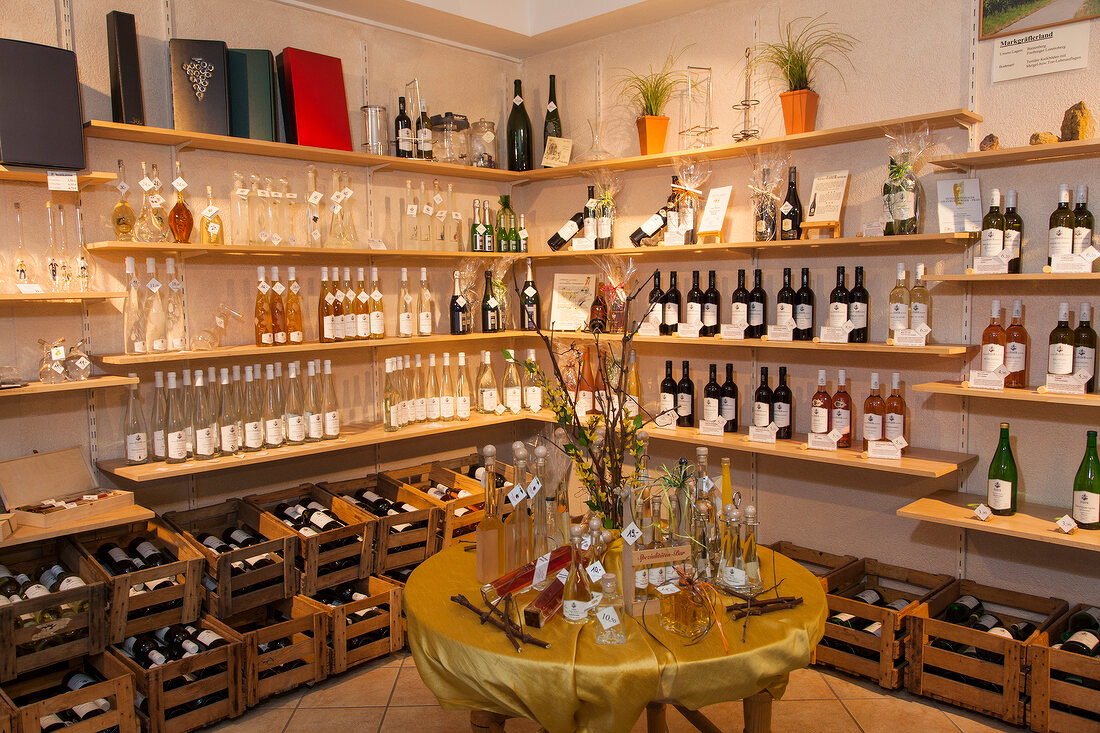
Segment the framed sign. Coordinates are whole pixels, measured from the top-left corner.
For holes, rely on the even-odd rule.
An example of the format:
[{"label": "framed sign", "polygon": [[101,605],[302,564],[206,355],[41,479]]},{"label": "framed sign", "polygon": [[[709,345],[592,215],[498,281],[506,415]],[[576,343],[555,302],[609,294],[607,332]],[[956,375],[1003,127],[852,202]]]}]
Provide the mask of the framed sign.
[{"label": "framed sign", "polygon": [[574,331],[584,328],[588,319],[591,305],[595,295],[596,275],[581,275],[556,273],[554,277],[550,321],[553,330]]},{"label": "framed sign", "polygon": [[1008,35],[1099,17],[1096,4],[1092,2],[1066,2],[1062,0],[982,0],[981,7],[980,38],[985,39]]}]

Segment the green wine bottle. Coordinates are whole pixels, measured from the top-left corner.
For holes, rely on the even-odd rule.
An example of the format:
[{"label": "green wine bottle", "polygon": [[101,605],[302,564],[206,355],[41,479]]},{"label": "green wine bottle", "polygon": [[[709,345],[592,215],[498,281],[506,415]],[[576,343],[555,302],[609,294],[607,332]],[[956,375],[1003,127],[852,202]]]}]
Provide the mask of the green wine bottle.
[{"label": "green wine bottle", "polygon": [[1091,429],[1087,434],[1086,450],[1075,477],[1073,487],[1073,502],[1072,517],[1081,529],[1100,529],[1100,458],[1097,453],[1097,431]]},{"label": "green wine bottle", "polygon": [[998,445],[988,471],[988,505],[994,515],[1012,516],[1017,510],[1017,468],[1009,441],[1009,424],[1004,422],[1000,424],[1000,436]]},{"label": "green wine bottle", "polygon": [[549,87],[548,100],[544,125],[544,147],[548,137],[563,137],[563,130],[559,107],[557,103],[556,88],[556,78],[552,73],[549,77]]},{"label": "green wine bottle", "polygon": [[512,107],[508,118],[506,132],[508,169],[514,171],[527,171],[533,168],[532,132],[530,119],[525,108],[521,88],[521,80],[514,80],[514,94]]}]

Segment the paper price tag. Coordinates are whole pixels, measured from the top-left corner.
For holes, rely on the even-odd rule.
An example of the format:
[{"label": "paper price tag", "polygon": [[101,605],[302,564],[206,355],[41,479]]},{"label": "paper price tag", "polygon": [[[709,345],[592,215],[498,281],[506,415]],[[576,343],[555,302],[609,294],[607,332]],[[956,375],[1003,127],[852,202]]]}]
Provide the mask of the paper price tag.
[{"label": "paper price tag", "polygon": [[847,337],[848,331],[844,327],[822,326],[819,332],[819,340],[823,343],[847,343],[848,339]]},{"label": "paper price tag", "polygon": [[248,196],[250,191],[246,188],[238,188],[233,191],[233,195],[234,195],[245,200]]},{"label": "paper price tag", "polygon": [[[926,333],[922,333],[921,329],[902,329],[895,331],[894,337],[894,346],[909,347],[922,347],[926,346]],[[926,324],[922,324],[923,328],[927,328]]]},{"label": "paper price tag", "polygon": [[17,288],[21,294],[40,294],[44,292],[42,286],[38,284],[27,284],[21,283],[17,284]]},{"label": "paper price tag", "polygon": [[369,296],[364,292],[359,292],[357,296],[356,295],[357,300],[361,303],[365,303],[369,300]]},{"label": "paper price tag", "polygon": [[586,572],[593,583],[598,583],[606,572],[601,562],[597,561],[586,566]]},{"label": "paper price tag", "polygon": [[338,215],[342,209],[341,205],[337,203],[333,203],[329,208],[333,215]]},{"label": "paper price tag", "polygon": [[708,476],[704,476],[701,482],[702,489],[704,493],[709,493],[714,486],[713,480]]},{"label": "paper price tag", "polygon": [[638,336],[647,336],[654,337],[659,336],[659,329],[652,323],[647,321],[640,324],[638,331]]},{"label": "paper price tag", "polygon": [[906,439],[902,436],[898,436],[890,441],[893,445],[897,447],[899,451],[903,449],[908,446]]},{"label": "paper price tag", "polygon": [[282,295],[286,289],[284,285],[280,281],[276,281],[272,288],[278,295]]},{"label": "paper price tag", "polygon": [[674,594],[680,592],[680,589],[678,585],[674,583],[667,583],[657,587],[657,591],[665,595],[669,595]]},{"label": "paper price tag", "polygon": [[346,186],[341,190],[342,197],[343,195],[344,200],[351,198],[354,192],[350,187]]},{"label": "paper price tag", "polygon": [[1081,257],[1091,264],[1095,260],[1100,256],[1100,252],[1094,246],[1090,245],[1090,246],[1078,254]]},{"label": "paper price tag", "polygon": [[999,256],[994,256],[990,257],[974,257],[973,271],[977,274],[1006,274],[1008,271],[1008,262]]},{"label": "paper price tag", "polygon": [[642,532],[633,521],[626,527],[625,527],[621,535],[622,539],[630,546],[633,546],[638,539],[642,536]]},{"label": "paper price tag", "polygon": [[382,240],[376,239],[368,239],[368,249],[373,250],[386,250],[386,245]]},{"label": "paper price tag", "polygon": [[269,192],[270,197],[274,199],[279,199],[283,198],[283,194],[281,191],[271,190]]},{"label": "paper price tag", "polygon": [[129,191],[129,185],[124,181],[120,180],[116,187],[120,195],[125,195],[125,193]]},{"label": "paper price tag", "polygon": [[435,218],[441,222],[444,222],[446,218],[446,211],[442,209],[436,211]]},{"label": "paper price tag", "polygon": [[307,200],[309,204],[315,205],[319,204],[323,198],[323,194],[319,191],[315,190],[309,194]]},{"label": "paper price tag", "polygon": [[1059,529],[1061,531],[1066,534],[1072,534],[1079,527],[1069,514],[1063,516],[1056,521],[1056,525]]},{"label": "paper price tag", "polygon": [[496,309],[499,305],[499,301],[496,300],[495,296],[490,296],[489,300],[487,301],[487,305],[491,308]]},{"label": "paper price tag", "polygon": [[1074,253],[1070,254],[1054,255],[1051,261],[1051,272],[1056,273],[1086,273],[1091,272],[1091,261],[1084,258],[1081,253]]},{"label": "paper price tag", "polygon": [[780,341],[793,341],[793,327],[789,325],[769,324],[767,334],[769,340]]},{"label": "paper price tag", "polygon": [[868,444],[868,456],[873,459],[898,460],[902,459],[900,447],[890,441],[882,440],[870,441]]},{"label": "paper price tag", "polygon": [[55,346],[50,349],[51,358],[55,361],[64,361],[66,353],[64,346]]},{"label": "paper price tag", "polygon": [[534,584],[539,584],[543,582],[547,576],[550,554],[548,553],[536,559],[533,581]]},{"label": "paper price tag", "polygon": [[546,108],[548,112],[552,112],[556,110],[557,108],[556,104],[552,101],[548,103]]},{"label": "paper price tag", "polygon": [[215,316],[215,323],[217,328],[224,330],[226,326],[226,323],[223,317],[219,316]]},{"label": "paper price tag", "polygon": [[1077,375],[1060,375],[1048,374],[1046,380],[1046,391],[1055,394],[1070,394],[1083,395],[1087,381],[1087,378],[1083,381],[1079,379]]},{"label": "paper price tag", "polygon": [[298,194],[293,192],[287,192],[283,195],[287,201],[296,201],[298,197]]},{"label": "paper price tag", "polygon": [[987,521],[992,515],[990,508],[983,503],[979,503],[977,507],[974,509],[973,514],[981,521]]},{"label": "paper price tag", "polygon": [[700,323],[680,323],[678,325],[677,334],[680,339],[698,339],[699,335]]},{"label": "paper price tag", "polygon": [[773,425],[766,427],[750,426],[749,431],[749,440],[753,442],[776,443],[776,432],[777,428]]},{"label": "paper price tag", "polygon": [[219,208],[214,205],[208,205],[201,213],[201,217],[208,219],[212,219],[219,214]]},{"label": "paper price tag", "polygon": [[724,433],[725,420],[719,419],[715,420],[701,420],[699,426],[699,434],[704,435],[722,437]]},{"label": "paper price tag", "polygon": [[48,190],[55,191],[69,191],[74,192],[79,191],[77,175],[73,173],[61,171],[47,171],[47,178]]},{"label": "paper price tag", "polygon": [[723,324],[720,327],[720,338],[730,340],[744,340],[748,323],[739,323]]},{"label": "paper price tag", "polygon": [[524,101],[522,97],[518,95],[516,95],[513,99],[513,104],[519,106],[517,105],[523,104],[523,100]]},{"label": "paper price tag", "polygon": [[[335,296],[330,292],[325,294],[325,301],[330,305],[336,300]],[[261,287],[261,292],[266,292],[262,289]]]},{"label": "paper price tag", "polygon": [[498,416],[503,415],[506,409],[503,403],[498,403],[496,406],[495,411]]},{"label": "paper price tag", "polygon": [[581,539],[581,544],[580,546],[582,550],[587,550],[591,543],[591,537],[585,534]]},{"label": "paper price tag", "polygon": [[507,498],[513,506],[518,506],[520,502],[527,498],[527,494],[522,485],[517,485],[508,493]]},{"label": "paper price tag", "polygon": [[596,616],[604,629],[608,629],[620,624],[621,622],[613,607],[609,606],[601,608],[597,611]]},{"label": "paper price tag", "polygon": [[154,293],[158,292],[162,285],[156,278],[152,278],[147,282],[147,287],[150,291]]},{"label": "paper price tag", "polygon": [[969,381],[971,388],[995,391],[1003,391],[1004,387],[1004,376],[999,375],[996,371],[991,371],[971,370]]},{"label": "paper price tag", "polygon": [[370,293],[370,297],[374,300],[377,301],[382,299],[382,293],[376,288]]},{"label": "paper price tag", "polygon": [[158,194],[154,194],[149,197],[149,204],[155,208],[163,206],[164,201],[163,197]]},{"label": "paper price tag", "polygon": [[154,184],[152,180],[146,176],[139,181],[139,185],[143,191],[147,192],[153,188]]},{"label": "paper price tag", "polygon": [[855,325],[851,320],[847,320],[842,327],[843,331],[847,334],[854,330],[855,330]]},{"label": "paper price tag", "polygon": [[434,207],[428,204],[421,207],[422,212],[427,216],[432,216],[434,212]]},{"label": "paper price tag", "polygon": [[556,579],[564,585],[568,578],[568,568],[564,568],[555,575]]},{"label": "paper price tag", "polygon": [[528,485],[526,491],[529,498],[533,498],[536,496],[542,485],[540,478],[535,477]]},{"label": "paper price tag", "polygon": [[461,212],[457,211],[452,211],[451,214],[452,219],[456,221],[461,222],[463,218]]},{"label": "paper price tag", "polygon": [[277,246],[284,240],[277,232],[272,234],[270,240],[273,246]]},{"label": "paper price tag", "polygon": [[819,434],[811,433],[807,435],[807,448],[815,450],[837,451],[837,439],[833,439],[832,434]]},{"label": "paper price tag", "polygon": [[342,191],[335,191],[329,196],[330,200],[337,204],[341,204],[346,198]]},{"label": "paper price tag", "polygon": [[571,247],[572,251],[594,251],[595,247],[595,243],[593,239],[584,238],[584,237],[577,236],[572,240]]},{"label": "paper price tag", "polygon": [[257,195],[261,198],[270,198],[270,191],[267,189],[257,189]]},{"label": "paper price tag", "polygon": [[172,181],[172,185],[174,189],[180,192],[187,188],[187,182],[180,176]]},{"label": "paper price tag", "polygon": [[466,306],[468,301],[464,297],[459,295],[455,302],[458,307],[462,308]]}]

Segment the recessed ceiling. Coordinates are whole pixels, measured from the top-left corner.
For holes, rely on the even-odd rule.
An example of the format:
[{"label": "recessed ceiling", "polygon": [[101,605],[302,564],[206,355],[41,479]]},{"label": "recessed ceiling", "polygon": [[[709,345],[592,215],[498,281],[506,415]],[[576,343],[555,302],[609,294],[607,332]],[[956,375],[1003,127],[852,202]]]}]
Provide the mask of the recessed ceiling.
[{"label": "recessed ceiling", "polygon": [[371,23],[445,40],[517,59],[523,58],[625,29],[651,23],[720,3],[726,0],[387,0],[282,0],[300,6],[313,7]]}]

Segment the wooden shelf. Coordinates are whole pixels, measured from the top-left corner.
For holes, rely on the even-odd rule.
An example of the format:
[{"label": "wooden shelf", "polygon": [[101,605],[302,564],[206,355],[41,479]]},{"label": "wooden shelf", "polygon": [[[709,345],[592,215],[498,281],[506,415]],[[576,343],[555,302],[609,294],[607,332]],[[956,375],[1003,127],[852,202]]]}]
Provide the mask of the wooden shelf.
[{"label": "wooden shelf", "polygon": [[87,390],[123,386],[136,384],[140,381],[136,378],[106,375],[93,377],[82,381],[65,382],[54,384],[45,384],[38,382],[33,382],[21,387],[0,389],[0,398]]},{"label": "wooden shelf", "polygon": [[1068,536],[1055,526],[1055,520],[1072,512],[1068,507],[1057,507],[1021,502],[1015,515],[1009,516],[993,516],[985,523],[973,515],[973,507],[984,500],[984,495],[962,493],[944,490],[913,502],[897,510],[897,516],[978,531],[1038,541],[1092,551],[1100,551],[1100,531],[1078,530]]},{"label": "wooden shelf", "polygon": [[470,420],[409,426],[395,432],[385,432],[380,425],[358,425],[344,426],[342,436],[337,439],[284,447],[202,461],[190,460],[176,465],[162,462],[139,465],[127,465],[124,459],[98,461],[101,470],[133,483],[143,483],[196,474],[236,469],[267,463],[312,456],[320,454],[450,433],[522,422],[531,418],[530,412],[516,415],[507,414],[503,416],[474,414]]},{"label": "wooden shelf", "polygon": [[1075,395],[1048,393],[1039,393],[1035,387],[1029,387],[1025,389],[1007,389],[1000,391],[963,387],[959,381],[939,381],[915,385],[912,389],[917,392],[952,395],[963,397],[972,397],[1056,405],[1068,405],[1082,407],[1100,407],[1100,394]]},{"label": "wooden shelf", "polygon": [[69,303],[126,298],[126,291],[118,292],[70,292],[58,293],[50,292],[26,294],[16,293],[8,293],[0,294],[0,303],[16,304],[21,303]]},{"label": "wooden shelf", "polygon": [[318,353],[332,351],[395,347],[417,348],[424,345],[444,343],[456,350],[462,348],[461,344],[468,343],[475,345],[486,342],[503,341],[529,336],[529,332],[515,331],[505,331],[491,334],[478,333],[462,336],[444,334],[422,337],[392,337],[383,339],[328,343],[313,342],[298,344],[289,344],[276,347],[257,347],[253,345],[230,346],[207,351],[188,351],[157,354],[116,354],[95,356],[91,357],[103,365],[133,365],[187,362],[260,357],[269,360],[283,360],[283,355],[310,352]]},{"label": "wooden shelf", "polygon": [[97,254],[139,254],[151,256],[177,255],[182,259],[210,259],[248,257],[311,258],[319,262],[329,263],[334,259],[345,260],[351,259],[360,261],[411,258],[418,262],[425,260],[457,261],[473,257],[496,259],[512,256],[522,257],[524,254],[500,253],[485,253],[465,251],[378,250],[295,247],[263,247],[228,245],[210,246],[197,244],[149,243],[130,241],[105,241],[86,244],[86,249]]},{"label": "wooden shelf", "polygon": [[1005,274],[950,274],[926,275],[925,280],[931,282],[1050,282],[1083,281],[1100,280],[1100,273],[1027,273]]},{"label": "wooden shelf", "polygon": [[178,147],[178,149],[205,150],[343,165],[384,168],[426,176],[445,176],[486,181],[516,182],[526,175],[509,171],[421,160],[376,155],[358,152],[226,136],[213,134],[93,120],[84,124],[85,137]]},{"label": "wooden shelf", "polygon": [[[924,347],[911,347],[893,346],[882,343],[826,343],[810,341],[792,341],[788,342],[757,339],[727,340],[715,337],[709,338],[681,338],[673,336],[635,336],[631,341],[636,344],[649,344],[671,346],[678,348],[742,348],[846,352],[947,357],[964,355],[979,347],[964,344],[956,345],[931,344]],[[595,336],[587,332],[568,332],[558,331],[553,334],[555,341],[568,340],[593,341]],[[621,334],[602,334],[601,341],[608,343],[621,343]]]},{"label": "wooden shelf", "polygon": [[[46,169],[35,168],[13,167],[0,165],[0,181],[20,182],[46,184],[48,177]],[[116,179],[116,173],[112,172],[86,171],[77,173],[76,174],[79,188],[110,182]],[[75,173],[71,171],[62,171],[66,173]]]},{"label": "wooden shelf", "polygon": [[985,151],[978,151],[932,158],[929,163],[940,168],[957,170],[965,172],[975,169],[1077,160],[1100,156],[1100,139],[1049,143],[1040,145],[1031,145]]},{"label": "wooden shelf", "polygon": [[0,548],[7,548],[76,533],[117,526],[153,518],[154,511],[135,504],[114,512],[109,512],[81,521],[57,525],[47,528],[41,528],[26,526],[18,526],[14,532],[0,543]]}]

